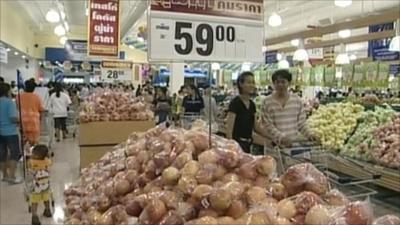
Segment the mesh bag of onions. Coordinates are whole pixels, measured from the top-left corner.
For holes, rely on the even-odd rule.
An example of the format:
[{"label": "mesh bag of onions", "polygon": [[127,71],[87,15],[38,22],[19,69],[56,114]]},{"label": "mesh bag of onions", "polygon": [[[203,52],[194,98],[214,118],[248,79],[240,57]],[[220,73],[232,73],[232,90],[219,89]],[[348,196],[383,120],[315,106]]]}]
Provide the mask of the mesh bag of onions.
[{"label": "mesh bag of onions", "polygon": [[[326,177],[311,164],[302,164],[292,167],[279,178],[276,172],[276,160],[269,156],[254,156],[244,153],[236,142],[212,135],[210,148],[208,133],[200,127],[195,127],[190,130],[176,129],[159,126],[141,134],[132,134],[127,141],[116,146],[113,151],[108,153],[100,160],[82,171],[82,176],[78,182],[64,191],[66,219],[64,224],[96,224],[100,225],[123,224],[154,225],[226,225],[230,224],[245,225],[329,225],[371,225],[372,219],[368,203],[349,202],[342,193],[336,190],[329,191]],[[344,219],[345,223],[336,223],[335,217]]]}]

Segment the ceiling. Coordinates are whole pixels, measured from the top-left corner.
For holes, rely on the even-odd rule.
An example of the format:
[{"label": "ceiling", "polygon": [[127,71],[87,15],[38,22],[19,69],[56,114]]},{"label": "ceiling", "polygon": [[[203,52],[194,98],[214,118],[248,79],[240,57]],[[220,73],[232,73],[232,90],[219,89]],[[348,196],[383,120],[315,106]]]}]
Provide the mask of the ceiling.
[{"label": "ceiling", "polygon": [[[400,13],[400,0],[354,0],[351,6],[344,8],[336,7],[333,0],[264,0],[265,12],[265,38],[273,38],[288,34],[306,30],[308,25],[317,26],[325,26],[330,24],[367,16],[378,12],[382,10],[398,8]],[[146,44],[137,40],[138,27],[146,23],[146,13],[145,15],[146,4],[146,0],[121,0],[122,20],[121,28],[123,41],[127,40],[137,48],[145,50]],[[55,1],[51,0],[13,0],[13,4],[21,10],[21,14],[29,23],[36,32],[51,32],[55,25],[48,23],[45,19],[45,14],[53,6]],[[85,14],[87,0],[57,0],[64,8],[67,20],[73,33],[74,28],[86,26],[87,18]],[[273,12],[278,12],[281,16],[283,24],[279,27],[275,28],[268,25],[268,18]]]}]

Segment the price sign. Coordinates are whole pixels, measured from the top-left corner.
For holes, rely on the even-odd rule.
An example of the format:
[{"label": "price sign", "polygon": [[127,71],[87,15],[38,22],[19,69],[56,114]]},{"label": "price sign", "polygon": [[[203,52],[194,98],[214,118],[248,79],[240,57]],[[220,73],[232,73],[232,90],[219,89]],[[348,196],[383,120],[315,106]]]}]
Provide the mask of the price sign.
[{"label": "price sign", "polygon": [[149,15],[150,28],[149,49],[149,61],[191,61],[207,61],[250,62],[264,62],[262,50],[264,33],[262,17],[263,19],[263,0],[243,0],[239,1],[223,0],[152,0],[151,11]]},{"label": "price sign", "polygon": [[132,68],[133,64],[131,62],[119,61],[102,61],[101,68],[101,78],[102,80],[107,82],[124,81],[132,81]]}]

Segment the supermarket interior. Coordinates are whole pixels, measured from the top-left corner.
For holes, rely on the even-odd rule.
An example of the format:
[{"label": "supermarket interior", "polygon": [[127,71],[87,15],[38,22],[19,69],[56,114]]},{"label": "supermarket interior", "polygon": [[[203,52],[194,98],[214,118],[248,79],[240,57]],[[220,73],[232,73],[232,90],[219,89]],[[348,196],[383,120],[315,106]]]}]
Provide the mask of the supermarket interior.
[{"label": "supermarket interior", "polygon": [[95,225],[400,225],[400,0],[0,0],[0,224],[9,225],[39,224]]}]

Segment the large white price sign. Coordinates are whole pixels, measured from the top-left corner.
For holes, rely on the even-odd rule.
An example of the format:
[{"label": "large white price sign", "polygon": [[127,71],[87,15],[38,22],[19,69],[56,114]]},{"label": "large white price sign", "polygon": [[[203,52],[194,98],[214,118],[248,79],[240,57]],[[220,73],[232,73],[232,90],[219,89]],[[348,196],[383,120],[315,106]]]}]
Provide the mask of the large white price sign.
[{"label": "large white price sign", "polygon": [[149,45],[149,61],[180,61],[184,60],[189,61],[216,61],[239,62],[263,62],[264,60],[262,49],[264,37],[263,18],[263,0],[258,0],[152,0],[151,11],[149,15],[150,32]]},{"label": "large white price sign", "polygon": [[101,66],[101,79],[106,82],[130,81],[132,81],[133,77],[132,76],[132,68],[133,64],[132,62],[120,61],[102,61]]}]

